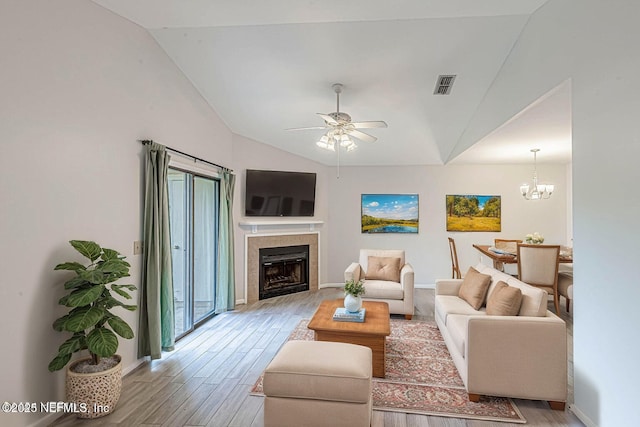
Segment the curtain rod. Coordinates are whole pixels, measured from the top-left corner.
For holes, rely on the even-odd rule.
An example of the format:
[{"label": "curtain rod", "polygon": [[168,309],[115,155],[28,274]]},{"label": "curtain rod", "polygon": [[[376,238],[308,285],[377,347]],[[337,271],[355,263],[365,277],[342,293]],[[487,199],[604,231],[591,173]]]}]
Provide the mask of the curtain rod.
[{"label": "curtain rod", "polygon": [[[199,161],[219,168],[222,169],[226,169],[230,171],[231,172],[233,172],[233,170],[225,167],[221,165],[205,160],[189,154],[173,148],[166,146],[165,147],[166,149],[175,153],[194,159],[195,161]],[[144,145],[152,144],[155,141],[151,140],[137,140]]]}]

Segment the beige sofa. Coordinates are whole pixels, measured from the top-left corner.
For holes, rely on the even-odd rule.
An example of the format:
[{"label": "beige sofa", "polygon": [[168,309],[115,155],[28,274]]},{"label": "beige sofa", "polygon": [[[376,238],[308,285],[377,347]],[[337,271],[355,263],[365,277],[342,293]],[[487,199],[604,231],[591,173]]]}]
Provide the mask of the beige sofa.
[{"label": "beige sofa", "polygon": [[449,279],[436,281],[435,319],[471,400],[478,401],[481,395],[498,396],[537,400],[547,400],[553,409],[564,410],[567,394],[567,338],[565,322],[547,309],[547,292],[526,284],[509,275],[479,263],[475,268],[478,272],[492,276],[486,299],[490,298],[498,282],[503,281],[510,287],[519,288],[522,294],[522,302],[515,308],[517,315],[488,315],[485,305],[477,310],[458,295],[464,279]]},{"label": "beige sofa", "polygon": [[413,294],[414,290],[414,271],[412,266],[405,261],[405,252],[401,250],[360,249],[359,262],[351,263],[346,270],[344,276],[345,281],[353,280],[357,282],[362,279],[365,289],[363,300],[388,302],[390,314],[403,314],[410,321],[414,312]]}]

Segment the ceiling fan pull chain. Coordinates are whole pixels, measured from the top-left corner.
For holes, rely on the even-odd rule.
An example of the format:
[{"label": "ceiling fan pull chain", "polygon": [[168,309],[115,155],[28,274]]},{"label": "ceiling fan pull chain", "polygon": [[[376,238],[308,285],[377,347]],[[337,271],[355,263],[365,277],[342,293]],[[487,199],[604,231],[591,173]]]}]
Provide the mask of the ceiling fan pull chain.
[{"label": "ceiling fan pull chain", "polygon": [[337,179],[341,178],[340,177],[340,147],[338,147],[337,152]]}]

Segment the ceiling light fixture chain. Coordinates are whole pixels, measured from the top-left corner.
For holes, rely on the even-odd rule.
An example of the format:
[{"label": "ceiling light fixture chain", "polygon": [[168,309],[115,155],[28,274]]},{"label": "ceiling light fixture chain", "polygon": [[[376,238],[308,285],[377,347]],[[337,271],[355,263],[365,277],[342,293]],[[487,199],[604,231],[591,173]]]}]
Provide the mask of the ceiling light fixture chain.
[{"label": "ceiling light fixture chain", "polygon": [[537,154],[541,149],[535,148],[530,150],[534,156],[534,166],[532,187],[528,184],[522,184],[520,187],[520,191],[523,197],[527,200],[532,200],[549,199],[555,188],[553,184],[538,184],[537,163]]}]

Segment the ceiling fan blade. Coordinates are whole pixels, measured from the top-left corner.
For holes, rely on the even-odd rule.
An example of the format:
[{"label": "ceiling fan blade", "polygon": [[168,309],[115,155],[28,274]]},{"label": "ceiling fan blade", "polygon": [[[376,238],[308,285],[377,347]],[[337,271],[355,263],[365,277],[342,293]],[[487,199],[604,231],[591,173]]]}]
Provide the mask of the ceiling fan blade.
[{"label": "ceiling fan blade", "polygon": [[314,126],[312,127],[306,127],[294,128],[290,128],[284,129],[287,131],[309,130],[328,129],[330,128],[327,126]]},{"label": "ceiling fan blade", "polygon": [[327,114],[321,113],[316,113],[321,117],[328,123],[332,125],[337,125],[338,123],[334,118]]},{"label": "ceiling fan blade", "polygon": [[349,130],[345,131],[345,133],[358,139],[365,142],[374,142],[378,139],[375,137],[360,131],[353,129],[355,130]]},{"label": "ceiling fan blade", "polygon": [[364,121],[362,122],[353,122],[349,124],[353,126],[353,127],[357,129],[360,128],[387,128],[387,126],[386,122],[382,121]]}]

